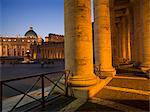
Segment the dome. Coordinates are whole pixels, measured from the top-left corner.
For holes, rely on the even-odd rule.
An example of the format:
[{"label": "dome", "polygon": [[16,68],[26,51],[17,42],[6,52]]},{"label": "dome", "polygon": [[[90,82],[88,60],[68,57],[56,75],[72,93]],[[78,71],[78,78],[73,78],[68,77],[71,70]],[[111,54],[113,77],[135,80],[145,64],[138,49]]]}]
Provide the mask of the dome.
[{"label": "dome", "polygon": [[35,31],[33,31],[33,27],[29,27],[31,28],[25,33],[25,37],[26,36],[38,37]]}]

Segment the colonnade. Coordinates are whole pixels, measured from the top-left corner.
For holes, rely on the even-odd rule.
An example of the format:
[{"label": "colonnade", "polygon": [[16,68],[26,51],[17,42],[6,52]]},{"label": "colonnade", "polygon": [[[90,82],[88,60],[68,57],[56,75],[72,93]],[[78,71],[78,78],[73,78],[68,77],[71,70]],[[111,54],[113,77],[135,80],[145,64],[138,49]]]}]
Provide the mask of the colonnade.
[{"label": "colonnade", "polygon": [[[13,45],[9,44],[11,45],[7,44],[5,45],[0,45],[0,50],[1,48],[0,52],[0,56],[25,56],[26,54],[26,46],[20,46],[22,45],[18,46],[17,45]],[[28,46],[28,48],[29,48],[29,47]]]},{"label": "colonnade", "polygon": [[64,59],[64,52],[63,48],[38,48],[40,49],[36,48],[33,48],[31,52],[33,59],[39,59],[37,58],[44,59]]},{"label": "colonnade", "polygon": [[[132,12],[128,7],[123,17],[117,23],[109,24],[116,19],[110,18],[110,1],[116,1],[114,0],[93,0],[94,2],[94,47],[95,51],[93,51],[92,42],[92,32],[91,9],[91,0],[64,0],[64,4],[65,10],[64,14],[65,18],[65,69],[70,70],[73,75],[69,77],[69,81],[72,87],[83,87],[81,88],[89,87],[95,85],[99,83],[98,77],[94,75],[93,70],[93,52],[95,53],[95,63],[100,69],[102,75],[107,76],[111,76],[111,77],[115,75],[115,70],[112,65],[112,59],[115,59],[115,63],[124,63],[125,59],[128,62],[133,60],[141,62],[141,67],[150,69],[150,0],[143,0],[141,4],[139,9],[141,13],[139,20],[138,19],[137,14],[139,13],[134,11]],[[133,0],[129,2],[138,2],[141,0]],[[112,46],[118,47],[113,50],[112,51]],[[142,24],[144,26],[141,28],[137,28],[141,25]],[[111,30],[118,34],[112,34]],[[139,25],[137,24],[140,20],[141,24]],[[133,4],[132,9],[136,8]],[[131,20],[132,19],[133,16],[135,20]],[[131,45],[132,42],[135,45]],[[115,58],[111,58],[114,56]]]},{"label": "colonnade", "polygon": [[140,64],[141,69],[145,71],[149,69],[150,69],[150,1],[148,0],[135,0],[131,2],[134,7],[133,8],[134,13],[133,14],[134,20],[133,24],[134,22],[134,36],[130,39],[133,40],[135,41],[131,43],[134,43],[134,50],[131,51],[131,56],[135,62]]}]

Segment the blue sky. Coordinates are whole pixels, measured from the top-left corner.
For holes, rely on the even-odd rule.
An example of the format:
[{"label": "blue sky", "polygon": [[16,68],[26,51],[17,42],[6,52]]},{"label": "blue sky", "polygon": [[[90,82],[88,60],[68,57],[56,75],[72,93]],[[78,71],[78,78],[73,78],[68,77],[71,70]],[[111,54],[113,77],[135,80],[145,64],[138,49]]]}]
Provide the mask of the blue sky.
[{"label": "blue sky", "polygon": [[0,34],[5,35],[24,35],[27,30],[28,30],[30,26],[33,26],[34,31],[43,38],[49,34],[50,33],[64,34],[64,0],[0,0]]},{"label": "blue sky", "polygon": [[2,1],[0,0],[0,35],[1,33],[2,28],[1,30],[2,23]]},{"label": "blue sky", "polygon": [[[25,33],[29,28],[29,26],[33,26],[33,28],[37,33],[37,34],[42,36],[43,38],[50,33],[64,34],[64,0],[0,0],[0,19],[1,23],[0,24],[1,28],[0,30],[0,34],[9,35],[24,35]],[[1,7],[2,5],[2,9]]]}]

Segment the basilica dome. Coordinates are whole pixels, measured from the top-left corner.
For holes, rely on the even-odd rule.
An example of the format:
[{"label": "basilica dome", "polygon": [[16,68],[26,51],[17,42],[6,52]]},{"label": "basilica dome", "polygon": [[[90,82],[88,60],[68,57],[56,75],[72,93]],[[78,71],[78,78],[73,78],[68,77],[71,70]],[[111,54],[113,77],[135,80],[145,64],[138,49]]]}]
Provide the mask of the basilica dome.
[{"label": "basilica dome", "polygon": [[31,28],[25,33],[25,37],[26,36],[38,37],[36,33],[33,29],[33,27],[29,27]]}]

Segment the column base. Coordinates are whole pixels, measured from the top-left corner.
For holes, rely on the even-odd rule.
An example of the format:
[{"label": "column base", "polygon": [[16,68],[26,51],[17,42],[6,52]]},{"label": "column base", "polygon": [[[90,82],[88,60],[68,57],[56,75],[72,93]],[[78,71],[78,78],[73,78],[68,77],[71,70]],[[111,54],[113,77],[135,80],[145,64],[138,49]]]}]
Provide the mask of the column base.
[{"label": "column base", "polygon": [[[90,74],[92,75],[88,75],[85,77],[86,76],[83,77],[82,75],[78,76],[80,75],[72,76],[70,77],[68,81],[69,84],[73,87],[86,87],[94,85],[98,83],[99,81],[99,77],[98,77],[94,74]],[[88,76],[90,77],[87,77]]]},{"label": "column base", "polygon": [[141,65],[140,68],[143,72],[148,72],[146,71],[150,70],[150,66],[147,66]]},{"label": "column base", "polygon": [[113,68],[111,69],[101,69],[100,72],[101,76],[107,77],[111,77],[115,76],[116,72],[117,71]]},{"label": "column base", "polygon": [[[87,99],[91,98],[95,95],[106,85],[111,81],[112,77],[108,77],[108,78],[102,80],[101,78],[99,81],[100,82],[96,82],[98,83],[92,86],[86,87],[77,87],[73,86],[73,87],[70,85],[69,84],[68,91],[68,95],[74,97],[82,99]],[[65,93],[61,90],[57,88],[56,89],[56,90],[54,91],[59,92],[63,94]],[[59,83],[59,86],[65,89],[64,83]]]}]

